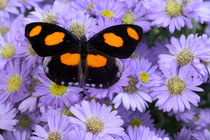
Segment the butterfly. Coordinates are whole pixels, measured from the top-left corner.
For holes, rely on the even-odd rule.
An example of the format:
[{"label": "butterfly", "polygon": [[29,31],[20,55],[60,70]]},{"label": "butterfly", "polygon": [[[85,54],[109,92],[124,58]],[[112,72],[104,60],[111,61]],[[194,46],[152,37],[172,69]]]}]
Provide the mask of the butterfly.
[{"label": "butterfly", "polygon": [[78,38],[73,34],[69,31],[57,25],[48,23],[40,22],[32,22],[34,23],[27,24],[25,28],[25,36],[29,41],[31,43],[32,47],[39,56],[44,57],[43,61],[43,65],[44,71],[47,77],[52,81],[59,85],[68,86],[76,86],[98,88],[107,88],[111,86],[117,82],[120,78],[122,74],[123,70],[123,65],[120,59],[124,59],[129,57],[135,50],[137,45],[141,41],[143,32],[141,27],[136,25],[128,24],[124,24],[112,26],[105,29],[96,34],[91,38],[87,41],[85,36]]}]

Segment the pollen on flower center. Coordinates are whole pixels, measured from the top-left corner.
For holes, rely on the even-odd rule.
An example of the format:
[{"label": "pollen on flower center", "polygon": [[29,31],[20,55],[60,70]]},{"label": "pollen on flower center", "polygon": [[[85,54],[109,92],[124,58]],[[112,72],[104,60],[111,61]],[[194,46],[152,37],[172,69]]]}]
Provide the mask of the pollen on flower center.
[{"label": "pollen on flower center", "polygon": [[61,140],[61,136],[59,132],[55,131],[50,131],[48,136],[47,139],[48,140]]},{"label": "pollen on flower center", "polygon": [[169,78],[167,81],[167,90],[169,91],[171,95],[179,95],[183,93],[186,87],[184,82],[181,78],[177,77],[171,77],[173,78]]},{"label": "pollen on flower center", "polygon": [[32,119],[28,119],[30,118],[26,115],[22,115],[18,120],[19,120],[18,126],[23,129],[29,128],[30,125],[32,121],[30,120]]},{"label": "pollen on flower center", "polygon": [[61,113],[65,115],[70,117],[74,117],[74,115],[68,108],[64,108],[64,109]]},{"label": "pollen on flower center", "polygon": [[87,10],[90,12],[92,12],[92,9],[94,9],[94,7],[92,3],[88,5]]},{"label": "pollen on flower center", "polygon": [[0,33],[2,36],[7,33],[10,29],[11,28],[5,25],[0,25]]},{"label": "pollen on flower center", "polygon": [[135,16],[131,10],[130,11],[126,11],[126,12],[122,19],[122,22],[126,24],[133,24],[135,21]]},{"label": "pollen on flower center", "polygon": [[8,87],[5,89],[8,90],[9,92],[13,92],[16,91],[20,88],[22,81],[21,77],[17,75],[14,75],[13,73],[12,77],[8,80]]},{"label": "pollen on flower center", "polygon": [[81,37],[86,35],[87,33],[87,31],[84,24],[80,24],[76,22],[74,22],[70,24],[70,29],[73,34],[79,38],[81,38]]},{"label": "pollen on flower center", "polygon": [[66,94],[67,89],[68,87],[57,85],[57,84],[53,82],[52,84],[51,82],[50,89],[49,87],[50,93],[54,96],[61,96],[65,94]]},{"label": "pollen on flower center", "polygon": [[128,83],[130,84],[128,86],[124,86],[122,87],[124,92],[131,94],[136,93],[137,90],[138,92],[138,87],[137,89],[136,85],[138,81],[137,77],[133,76],[130,75],[129,77],[128,75],[129,81]]},{"label": "pollen on flower center", "polygon": [[143,125],[142,121],[138,119],[133,119],[130,124],[134,129],[134,126],[140,127],[138,126]]},{"label": "pollen on flower center", "polygon": [[0,0],[0,10],[4,9],[7,3],[7,0]]},{"label": "pollen on flower center", "polygon": [[181,3],[177,1],[178,2],[174,2],[174,0],[168,0],[168,1],[165,6],[165,10],[168,15],[172,17],[176,17],[182,14],[183,10],[183,7]]},{"label": "pollen on flower center", "polygon": [[114,15],[113,11],[109,10],[102,10],[101,13],[101,15],[107,17],[109,19],[112,17],[114,17]]},{"label": "pollen on flower center", "polygon": [[26,49],[28,49],[28,53],[32,56],[35,56],[36,54],[36,53],[32,47],[31,44],[27,44],[28,48]]},{"label": "pollen on flower center", "polygon": [[149,75],[145,72],[142,71],[140,76],[140,80],[144,83],[147,83],[149,80]]},{"label": "pollen on flower center", "polygon": [[15,52],[14,45],[12,44],[6,44],[6,46],[2,49],[1,54],[2,57],[6,59],[10,58],[14,56],[14,50]]},{"label": "pollen on flower center", "polygon": [[176,60],[179,65],[183,66],[193,61],[194,56],[192,52],[188,49],[183,49],[179,52],[178,53],[176,57]]},{"label": "pollen on flower center", "polygon": [[92,117],[88,119],[87,120],[85,123],[86,129],[88,132],[92,132],[93,134],[97,134],[101,132],[102,130],[103,132],[104,126],[104,122],[101,121],[97,118]]},{"label": "pollen on flower center", "polygon": [[43,22],[51,23],[52,24],[57,24],[57,17],[55,13],[50,12],[46,12],[44,15],[44,17],[40,20]]}]

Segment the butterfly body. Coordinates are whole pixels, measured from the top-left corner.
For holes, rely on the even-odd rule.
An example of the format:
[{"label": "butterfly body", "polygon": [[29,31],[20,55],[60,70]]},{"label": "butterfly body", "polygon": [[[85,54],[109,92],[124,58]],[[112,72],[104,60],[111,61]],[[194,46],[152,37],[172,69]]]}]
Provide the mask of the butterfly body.
[{"label": "butterfly body", "polygon": [[87,40],[85,36],[78,38],[70,32],[59,26],[53,24],[37,22],[26,25],[25,35],[30,42],[33,48],[39,56],[45,57],[43,63],[44,71],[48,78],[54,82],[59,85],[70,86],[75,86],[99,88],[108,88],[119,80],[123,71],[123,66],[121,62],[118,58],[126,58],[130,56],[135,49],[137,45],[140,41],[142,37],[142,31],[141,27],[134,25],[119,25],[110,27],[98,33],[88,40]]}]

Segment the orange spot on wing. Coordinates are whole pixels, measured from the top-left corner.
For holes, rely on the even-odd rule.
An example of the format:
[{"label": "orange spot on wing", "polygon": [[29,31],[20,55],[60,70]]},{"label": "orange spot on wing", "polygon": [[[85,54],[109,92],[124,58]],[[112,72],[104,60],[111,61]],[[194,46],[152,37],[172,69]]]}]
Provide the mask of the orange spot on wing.
[{"label": "orange spot on wing", "polygon": [[139,36],[137,32],[135,31],[137,30],[132,29],[134,28],[128,27],[127,30],[128,35],[132,38],[136,40],[139,40]]},{"label": "orange spot on wing", "polygon": [[55,32],[51,34],[46,36],[45,41],[45,45],[50,46],[57,45],[62,42],[63,42],[63,40],[65,36],[66,35],[62,32]]},{"label": "orange spot on wing", "polygon": [[62,63],[66,65],[71,66],[79,65],[80,61],[80,54],[76,53],[72,54],[70,53],[66,53],[60,56],[60,58],[61,63]]},{"label": "orange spot on wing", "polygon": [[40,34],[41,30],[42,30],[42,26],[40,25],[35,26],[31,31],[30,30],[29,37],[33,37]]},{"label": "orange spot on wing", "polygon": [[118,36],[113,33],[105,33],[103,36],[105,40],[105,43],[113,47],[120,48],[118,47],[123,47],[123,39],[122,38]]},{"label": "orange spot on wing", "polygon": [[87,54],[87,65],[91,67],[97,68],[104,67],[106,65],[107,61],[107,60],[104,56],[98,55],[89,54],[88,56]]}]

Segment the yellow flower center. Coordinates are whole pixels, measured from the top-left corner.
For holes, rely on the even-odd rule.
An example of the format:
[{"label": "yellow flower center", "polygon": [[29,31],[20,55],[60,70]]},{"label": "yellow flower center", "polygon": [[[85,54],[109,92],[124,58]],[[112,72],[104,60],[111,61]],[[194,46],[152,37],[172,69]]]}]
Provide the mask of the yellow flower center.
[{"label": "yellow flower center", "polygon": [[183,11],[183,7],[181,3],[181,2],[176,1],[175,3],[174,0],[168,0],[167,4],[165,6],[165,10],[168,15],[172,17],[176,17],[181,15]]},{"label": "yellow flower center", "polygon": [[93,134],[97,134],[101,132],[102,130],[103,132],[104,126],[104,122],[101,121],[97,118],[92,117],[88,119],[87,120],[85,123],[86,129],[88,132],[92,132]]},{"label": "yellow flower center", "polygon": [[20,88],[22,81],[21,77],[17,75],[13,74],[12,73],[12,77],[8,80],[8,87],[5,89],[10,92],[14,92],[18,90]]},{"label": "yellow flower center", "polygon": [[136,85],[138,81],[137,77],[133,76],[130,75],[129,77],[128,75],[129,81],[128,83],[130,84],[128,86],[124,86],[122,87],[124,92],[131,94],[136,93],[138,91],[138,87],[137,89]]},{"label": "yellow flower center", "polygon": [[33,48],[32,48],[31,44],[29,44],[25,45],[28,46],[27,50],[28,48],[28,53],[32,56],[36,56],[37,55]]},{"label": "yellow flower center", "polygon": [[19,121],[18,126],[22,129],[30,128],[29,127],[30,125],[32,121],[31,121],[27,115],[22,115],[19,119]]},{"label": "yellow flower center", "polygon": [[92,9],[94,9],[94,7],[92,3],[88,5],[87,10],[90,12],[92,12]]},{"label": "yellow flower center", "polygon": [[179,52],[178,53],[176,57],[176,60],[179,65],[183,66],[193,61],[194,57],[193,53],[188,49],[183,49]]},{"label": "yellow flower center", "polygon": [[140,79],[143,83],[147,83],[149,80],[149,75],[147,73],[143,72],[141,72]]},{"label": "yellow flower center", "polygon": [[48,136],[46,140],[61,140],[61,136],[59,132],[55,131],[50,131]]},{"label": "yellow flower center", "polygon": [[86,35],[87,33],[87,31],[84,24],[80,24],[76,22],[72,22],[70,25],[70,30],[73,34],[79,38],[81,38],[81,37]]},{"label": "yellow flower center", "polygon": [[7,3],[7,0],[0,0],[0,10],[4,9]]},{"label": "yellow flower center", "polygon": [[68,87],[57,85],[57,84],[53,82],[52,84],[51,82],[51,85],[49,89],[51,94],[54,96],[61,96],[65,94],[66,94],[67,89]]},{"label": "yellow flower center", "polygon": [[134,129],[134,126],[140,127],[138,126],[143,125],[142,121],[138,119],[133,119],[130,124]]},{"label": "yellow flower center", "polygon": [[52,24],[57,24],[57,17],[55,13],[50,12],[46,12],[44,15],[44,17],[40,20],[43,22],[51,23]]},{"label": "yellow flower center", "polygon": [[167,87],[168,93],[169,91],[171,95],[180,95],[184,92],[186,87],[184,82],[181,78],[177,77],[171,77],[173,78],[169,78],[167,81]]},{"label": "yellow flower center", "polygon": [[114,17],[114,15],[113,11],[109,10],[102,10],[101,13],[101,15],[107,17],[109,19],[112,17]]},{"label": "yellow flower center", "polygon": [[126,11],[126,12],[123,18],[122,19],[122,23],[129,24],[133,24],[135,21],[135,16],[131,10],[130,11]]},{"label": "yellow flower center", "polygon": [[6,46],[2,49],[1,54],[2,57],[6,59],[10,58],[14,56],[14,50],[15,52],[14,45],[12,44],[6,44]]},{"label": "yellow flower center", "polygon": [[1,25],[0,26],[0,33],[3,37],[10,29],[11,28],[3,24]]},{"label": "yellow flower center", "polygon": [[75,117],[73,113],[67,108],[65,108],[61,113],[67,116],[71,117]]}]

